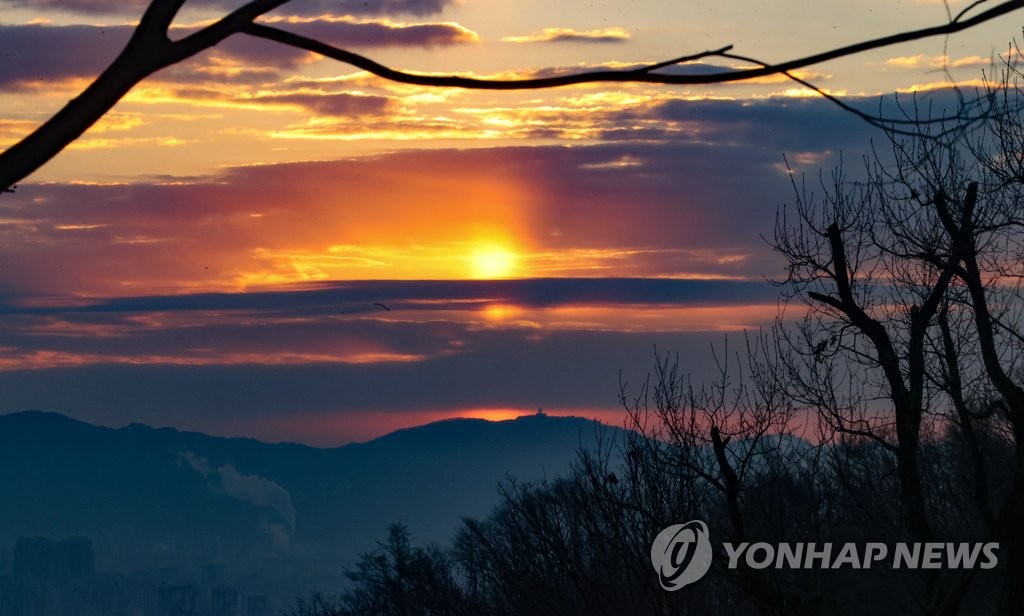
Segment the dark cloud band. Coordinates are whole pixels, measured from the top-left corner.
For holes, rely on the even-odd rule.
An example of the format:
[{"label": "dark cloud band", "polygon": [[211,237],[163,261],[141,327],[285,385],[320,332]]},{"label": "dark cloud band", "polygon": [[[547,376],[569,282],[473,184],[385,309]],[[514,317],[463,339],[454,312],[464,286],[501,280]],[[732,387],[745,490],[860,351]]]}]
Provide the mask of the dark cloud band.
[{"label": "dark cloud band", "polygon": [[[0,89],[39,86],[74,78],[94,78],[110,64],[127,42],[133,31],[132,26],[94,26],[86,25],[54,26],[34,25],[0,25]],[[399,24],[331,18],[323,18],[284,24],[281,27],[342,47],[353,48],[408,47],[435,47],[470,43],[478,40],[475,33],[455,24]],[[162,78],[185,83],[208,79],[195,64],[207,62],[211,53],[246,64],[249,75],[257,74],[267,81],[279,76],[279,72],[296,68],[311,56],[308,52],[248,37],[237,35],[225,41],[214,50],[161,73]],[[181,28],[171,31],[177,38],[186,35],[192,30]],[[224,75],[218,75],[217,80],[225,81]]]},{"label": "dark cloud band", "polygon": [[513,280],[378,281],[359,281],[327,283],[292,291],[193,294],[112,299],[79,306],[51,308],[28,308],[12,304],[0,304],[0,313],[29,314],[247,310],[278,312],[321,310],[330,315],[344,311],[379,312],[374,302],[387,302],[392,309],[408,308],[435,310],[450,310],[468,306],[474,309],[481,304],[500,302],[529,307],[548,307],[562,305],[635,305],[642,304],[694,306],[764,303],[775,301],[778,289],[768,283],[749,281],[628,278],[541,278]]},{"label": "dark cloud band", "polygon": [[[377,0],[373,1],[351,0],[291,0],[277,11],[292,14],[315,15],[331,12],[343,14],[364,15],[414,15],[421,16],[439,13],[450,4],[450,0]],[[26,0],[20,4],[28,7],[45,10],[53,10],[94,15],[121,15],[128,11],[140,14],[150,4],[150,0]],[[191,0],[187,3],[186,8],[233,10],[245,3],[241,0]]]}]

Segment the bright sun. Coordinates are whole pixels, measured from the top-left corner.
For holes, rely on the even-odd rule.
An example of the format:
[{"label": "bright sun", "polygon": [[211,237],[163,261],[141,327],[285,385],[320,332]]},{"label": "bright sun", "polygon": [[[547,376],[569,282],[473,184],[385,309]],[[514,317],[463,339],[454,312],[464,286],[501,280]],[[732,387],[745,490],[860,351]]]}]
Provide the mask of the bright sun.
[{"label": "bright sun", "polygon": [[515,271],[518,259],[517,255],[504,247],[493,245],[479,246],[471,255],[470,259],[472,266],[472,277],[482,279],[504,278],[511,276]]}]

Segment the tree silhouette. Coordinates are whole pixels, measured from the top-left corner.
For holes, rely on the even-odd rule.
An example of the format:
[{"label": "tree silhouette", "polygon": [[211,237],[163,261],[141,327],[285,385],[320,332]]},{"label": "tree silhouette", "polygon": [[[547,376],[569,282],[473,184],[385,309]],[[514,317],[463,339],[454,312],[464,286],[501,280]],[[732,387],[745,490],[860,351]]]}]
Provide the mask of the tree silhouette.
[{"label": "tree silhouette", "polygon": [[[794,177],[795,203],[780,209],[772,244],[788,264],[788,277],[780,282],[789,310],[802,303],[807,313],[794,323],[783,314],[777,327],[750,338],[740,353],[716,353],[717,377],[708,383],[691,383],[674,355],[657,357],[654,375],[635,389],[622,385],[621,398],[633,431],[595,451],[581,451],[569,475],[533,484],[507,482],[496,510],[485,520],[465,522],[445,560],[459,589],[449,594],[471,613],[499,616],[526,614],[651,614],[686,613],[778,616],[1024,614],[1024,368],[1024,96],[1019,49],[1006,62],[1004,78],[983,93],[993,113],[973,124],[923,121],[915,138],[889,132],[888,149],[877,149],[857,180],[840,167],[814,191]],[[711,575],[679,593],[662,591],[646,554],[652,539],[665,526],[693,519],[706,520],[712,536],[731,542],[843,544],[877,542],[925,544],[998,543],[998,567],[989,569],[879,567],[799,570],[723,566],[724,554],[716,553]]]},{"label": "tree silhouette", "polygon": [[[788,263],[790,296],[806,301],[811,313],[787,342],[797,359],[789,363],[790,394],[815,410],[833,437],[874,443],[893,462],[900,516],[892,522],[913,541],[922,543],[974,536],[999,542],[1007,571],[996,614],[1021,614],[1024,597],[1019,581],[1024,578],[1024,545],[1019,526],[1024,517],[1024,382],[1021,378],[1022,329],[1020,268],[1024,222],[1024,138],[1018,49],[1006,62],[1004,79],[986,92],[994,113],[975,125],[947,132],[941,123],[929,126],[933,136],[908,139],[889,133],[890,150],[869,163],[866,181],[852,181],[839,169],[823,187],[824,197],[812,198],[804,186],[797,187],[795,209],[780,212],[773,245]],[[925,571],[922,600],[934,614],[955,614],[974,574],[950,574]],[[946,431],[962,446],[963,491],[945,492],[943,466],[926,466],[936,431]],[[985,456],[979,434],[999,434],[1008,454],[994,463]]]},{"label": "tree silhouette", "polygon": [[452,576],[450,565],[446,557],[439,549],[432,547],[425,548],[413,545],[406,527],[400,524],[392,524],[388,529],[387,541],[380,544],[376,550],[362,554],[354,567],[346,570],[345,574],[351,584],[350,590],[337,597],[328,597],[315,592],[308,600],[302,598],[282,616],[466,616],[477,613],[466,609],[466,601]]},{"label": "tree silhouette", "polygon": [[[220,19],[179,40],[171,40],[168,29],[187,0],[152,0],[126,46],[109,67],[77,97],[29,135],[0,154],[0,190],[5,191],[32,173],[80,136],[106,113],[138,83],[156,71],[178,63],[216,45],[231,36],[241,34],[266,39],[346,63],[388,80],[415,85],[495,90],[538,89],[599,82],[693,85],[744,81],[769,75],[782,74],[819,92],[846,109],[875,124],[885,123],[884,119],[856,110],[791,73],[795,70],[823,62],[908,41],[960,32],[1024,7],[1024,0],[1006,0],[974,14],[986,0],[973,3],[943,24],[864,41],[804,57],[776,63],[764,63],[754,58],[733,53],[730,45],[632,69],[587,71],[550,77],[503,80],[476,79],[452,75],[420,75],[393,69],[353,52],[258,22],[258,18],[286,4],[289,0],[252,0]],[[755,64],[752,68],[728,69],[711,74],[685,74],[658,72],[680,63],[709,58],[737,60]]]}]

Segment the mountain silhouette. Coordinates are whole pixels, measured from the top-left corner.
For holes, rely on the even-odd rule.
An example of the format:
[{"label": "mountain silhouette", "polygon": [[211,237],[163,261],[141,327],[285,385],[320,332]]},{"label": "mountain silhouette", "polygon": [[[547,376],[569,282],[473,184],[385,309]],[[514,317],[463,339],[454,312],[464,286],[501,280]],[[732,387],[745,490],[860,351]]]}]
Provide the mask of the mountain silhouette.
[{"label": "mountain silhouette", "polygon": [[591,446],[600,431],[619,431],[586,419],[537,415],[497,422],[475,419],[454,419],[401,430],[368,442],[327,449],[294,444],[270,444],[247,438],[224,438],[134,424],[118,429],[95,426],[55,413],[28,411],[0,416],[0,556],[9,552],[19,537],[89,537],[94,543],[98,570],[125,571],[218,564],[233,570],[287,571],[289,575],[334,576],[360,552],[373,548],[391,522],[402,521],[419,542],[443,542],[451,537],[463,517],[483,517],[498,502],[497,483],[509,476],[526,481],[559,475],[569,467],[579,446]]}]

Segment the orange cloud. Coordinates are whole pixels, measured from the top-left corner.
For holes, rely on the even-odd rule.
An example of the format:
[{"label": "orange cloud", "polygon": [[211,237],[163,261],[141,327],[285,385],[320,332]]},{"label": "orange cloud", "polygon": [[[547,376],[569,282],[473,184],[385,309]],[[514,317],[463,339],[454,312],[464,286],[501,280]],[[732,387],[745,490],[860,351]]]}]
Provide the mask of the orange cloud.
[{"label": "orange cloud", "polygon": [[519,43],[548,42],[605,43],[618,43],[628,41],[630,36],[626,30],[616,27],[582,31],[566,28],[546,28],[534,34],[518,36],[507,36],[502,38],[502,42]]},{"label": "orange cloud", "polygon": [[284,27],[292,31],[330,43],[335,43],[346,47],[387,46],[406,46],[427,47],[478,43],[481,38],[473,31],[455,22],[406,23],[385,19],[357,19],[347,15],[322,14],[314,17],[288,16],[265,16],[258,21]]},{"label": "orange cloud", "polygon": [[278,366],[316,364],[370,364],[423,361],[427,357],[419,355],[380,352],[333,354],[295,352],[285,352],[240,354],[224,353],[207,356],[187,354],[183,355],[162,354],[148,355],[113,355],[105,353],[78,353],[55,351],[37,351],[22,353],[10,348],[0,348],[0,371],[44,370],[58,368],[69,368],[96,365],[203,366]]},{"label": "orange cloud", "polygon": [[37,127],[41,123],[31,120],[0,119],[0,145],[6,146],[14,143],[18,140],[24,137]]},{"label": "orange cloud", "polygon": [[948,68],[984,68],[990,66],[993,58],[978,56],[970,56],[953,59],[946,55],[932,55],[918,54],[911,56],[902,56],[890,58],[885,61],[885,66],[904,69],[930,69],[934,70]]},{"label": "orange cloud", "polygon": [[777,304],[701,306],[663,306],[619,305],[613,306],[571,305],[540,308],[530,308],[506,304],[488,304],[475,314],[469,313],[454,318],[460,321],[467,320],[472,325],[487,328],[522,328],[536,330],[539,337],[546,332],[572,331],[607,332],[725,332],[753,329],[763,326],[774,316]]}]

